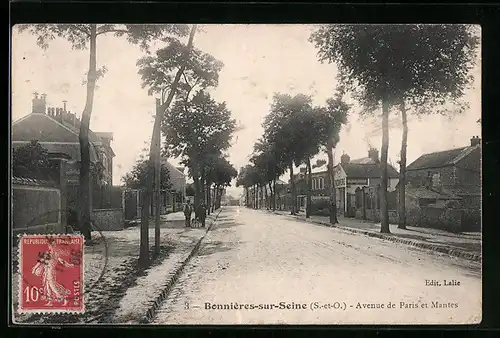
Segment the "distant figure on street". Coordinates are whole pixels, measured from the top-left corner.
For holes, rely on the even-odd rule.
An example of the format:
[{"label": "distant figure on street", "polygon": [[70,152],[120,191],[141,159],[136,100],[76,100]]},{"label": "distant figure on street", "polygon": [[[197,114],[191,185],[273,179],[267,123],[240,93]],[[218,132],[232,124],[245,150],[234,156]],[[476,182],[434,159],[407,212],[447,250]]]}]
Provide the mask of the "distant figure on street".
[{"label": "distant figure on street", "polygon": [[205,206],[203,202],[201,202],[198,207],[196,211],[196,215],[198,219],[201,224],[201,227],[205,228],[205,224],[206,214],[207,209]]},{"label": "distant figure on street", "polygon": [[192,211],[192,207],[189,200],[188,200],[185,205],[184,208],[185,221],[185,225],[186,227],[190,227]]}]

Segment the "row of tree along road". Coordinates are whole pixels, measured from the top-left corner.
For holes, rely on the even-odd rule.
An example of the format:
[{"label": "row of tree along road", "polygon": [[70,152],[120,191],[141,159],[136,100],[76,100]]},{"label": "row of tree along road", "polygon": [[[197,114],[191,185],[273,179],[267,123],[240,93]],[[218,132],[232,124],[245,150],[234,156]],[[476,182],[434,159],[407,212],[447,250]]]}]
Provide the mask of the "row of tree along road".
[{"label": "row of tree along road", "polygon": [[[307,169],[307,200],[306,217],[309,217],[311,205],[311,158],[323,150],[328,156],[328,173],[326,182],[330,196],[330,223],[337,223],[333,152],[339,140],[339,133],[343,125],[347,123],[352,106],[346,103],[350,99],[355,101],[361,108],[360,116],[380,118],[382,132],[381,161],[381,232],[389,233],[387,190],[388,181],[387,170],[389,139],[389,116],[396,113],[400,116],[403,128],[400,156],[399,201],[399,228],[406,228],[405,193],[406,154],[408,133],[408,114],[419,116],[427,114],[441,114],[450,116],[464,112],[469,104],[461,99],[473,83],[472,71],[479,57],[479,30],[476,26],[460,25],[347,25],[323,25],[311,34],[309,41],[317,48],[319,61],[337,64],[337,78],[331,77],[337,83],[337,93],[323,106],[313,106],[311,97],[303,95],[276,94],[263,124],[264,134],[255,145],[250,164],[240,169],[237,184],[246,188],[247,202],[249,189],[270,189],[272,207],[276,209],[276,180],[288,170],[290,177],[292,201],[297,200],[293,175],[294,167],[305,164]],[[292,214],[296,213],[296,204],[292,202]]]},{"label": "row of tree along road", "polygon": [[[150,265],[149,248],[149,232],[150,209],[153,191],[158,204],[160,188],[169,188],[169,178],[168,171],[161,163],[160,156],[181,158],[181,163],[186,166],[195,186],[195,203],[206,202],[213,209],[223,190],[237,175],[237,171],[227,159],[227,154],[233,134],[236,129],[236,122],[224,103],[216,102],[206,90],[218,85],[219,73],[223,66],[222,62],[194,47],[194,38],[197,31],[197,25],[128,25],[106,24],[38,24],[18,26],[20,31],[28,31],[36,36],[40,47],[47,48],[50,41],[56,38],[63,38],[70,42],[75,49],[89,49],[89,67],[87,75],[87,89],[86,104],[82,114],[80,133],[80,149],[81,155],[80,172],[78,225],[87,240],[91,241],[90,204],[90,162],[88,133],[97,79],[105,74],[106,67],[98,68],[96,59],[98,37],[107,34],[125,38],[149,53],[137,61],[143,87],[148,89],[149,93],[158,95],[155,119],[148,156],[138,161],[130,173],[122,179],[127,186],[143,189],[144,194],[141,216],[141,239],[139,264],[142,268]],[[160,253],[159,230],[159,212],[156,213],[155,254]],[[155,43],[165,44],[151,55],[149,48]],[[187,43],[182,43],[181,38],[187,38]]]}]

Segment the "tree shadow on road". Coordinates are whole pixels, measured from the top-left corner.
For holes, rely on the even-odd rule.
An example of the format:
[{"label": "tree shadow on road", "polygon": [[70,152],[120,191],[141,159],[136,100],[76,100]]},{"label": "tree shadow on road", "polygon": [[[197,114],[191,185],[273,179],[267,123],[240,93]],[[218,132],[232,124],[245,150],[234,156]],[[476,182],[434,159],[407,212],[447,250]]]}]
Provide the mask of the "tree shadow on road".
[{"label": "tree shadow on road", "polygon": [[234,244],[226,242],[216,241],[210,241],[212,242],[207,242],[198,252],[197,256],[208,256],[217,253],[229,251],[233,249],[234,248]]},{"label": "tree shadow on road", "polygon": [[218,220],[214,225],[212,228],[212,230],[225,229],[232,228],[239,225],[240,225],[244,224],[233,219],[228,219],[226,220]]}]

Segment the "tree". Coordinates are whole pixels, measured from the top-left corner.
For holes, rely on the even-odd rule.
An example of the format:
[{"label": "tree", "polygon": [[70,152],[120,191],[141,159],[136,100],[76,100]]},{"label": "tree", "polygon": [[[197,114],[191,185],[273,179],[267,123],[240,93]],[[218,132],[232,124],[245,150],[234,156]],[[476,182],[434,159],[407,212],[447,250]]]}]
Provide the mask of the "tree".
[{"label": "tree", "polygon": [[328,99],[325,107],[320,107],[316,108],[318,118],[317,129],[317,135],[320,135],[320,145],[325,147],[328,159],[328,163],[327,167],[328,173],[326,182],[329,190],[330,218],[330,223],[334,224],[338,223],[337,215],[336,194],[334,171],[334,159],[333,152],[337,145],[340,139],[339,135],[342,125],[346,124],[350,107],[342,99],[340,93],[337,97]]},{"label": "tree", "polygon": [[12,160],[12,170],[13,176],[18,177],[41,179],[46,179],[50,177],[49,172],[50,174],[51,165],[49,159],[49,155],[46,149],[42,147],[37,140],[32,140],[30,143],[13,149]]},{"label": "tree", "polygon": [[[196,48],[191,48],[190,57],[185,64],[178,83],[179,91],[176,103],[176,110],[184,104],[184,110],[187,111],[187,106],[190,100],[190,95],[198,91],[211,87],[217,86],[219,73],[223,66],[222,62]],[[143,87],[148,87],[150,93],[160,93],[163,99],[165,89],[171,85],[174,73],[174,71],[179,69],[183,60],[182,56],[186,49],[181,43],[175,42],[162,49],[158,50],[155,56],[146,56],[140,59],[137,63],[140,69],[139,73],[142,79]],[[163,124],[165,119],[161,119]],[[167,155],[168,151],[163,153]]]},{"label": "tree", "polygon": [[324,124],[331,123],[331,121],[325,118],[327,117],[325,109],[317,108],[313,108],[311,103],[304,106],[301,112],[297,116],[295,120],[297,125],[294,127],[297,131],[298,135],[298,140],[302,140],[297,146],[296,163],[300,164],[302,163],[306,165],[305,191],[307,196],[306,211],[306,218],[310,218],[312,199],[312,172],[311,159],[320,152],[320,147],[324,145],[327,138],[328,126]]},{"label": "tree", "polygon": [[[151,140],[152,140],[149,153],[149,162],[155,163],[154,168],[159,168],[159,163],[161,155],[161,123],[167,110],[177,93],[177,87],[189,61],[190,56],[193,46],[193,42],[197,25],[192,25],[187,45],[182,54],[181,63],[169,88],[165,87],[162,91],[160,100],[156,99],[157,107]],[[153,178],[153,172],[149,171],[147,177],[148,183],[145,190],[145,197],[143,200],[141,218],[141,243],[139,259],[139,265],[144,268],[149,265],[149,256],[148,252],[149,244],[149,238],[148,234],[149,228],[149,212],[150,198],[152,192],[150,188]],[[157,215],[157,221],[155,227],[155,254],[159,254],[160,250],[160,244],[159,215]],[[163,100],[168,89],[170,89],[167,99]]]},{"label": "tree", "polygon": [[236,187],[244,187],[245,193],[245,206],[247,207],[251,207],[249,193],[249,189],[252,185],[251,186],[249,178],[250,174],[251,169],[252,171],[251,165],[246,165],[245,167],[241,167],[238,173],[238,175],[236,181]]},{"label": "tree", "polygon": [[189,170],[189,174],[193,179],[196,191],[195,198],[195,205],[199,204],[200,199],[204,192],[207,164],[209,157],[219,156],[230,147],[230,143],[236,124],[225,104],[216,102],[209,94],[199,90],[188,102],[180,98],[169,111],[165,118],[162,130],[166,137],[165,152],[170,156],[182,158],[182,162]]},{"label": "tree", "polygon": [[264,138],[270,142],[281,154],[280,158],[280,162],[286,164],[289,170],[291,186],[292,204],[291,213],[296,215],[296,193],[293,170],[295,165],[299,164],[303,159],[302,146],[303,148],[303,135],[300,130],[300,116],[308,111],[311,106],[311,97],[301,94],[293,97],[287,94],[274,94],[273,101],[269,114],[265,118],[263,125],[264,129]]},{"label": "tree", "polygon": [[268,208],[275,210],[276,200],[276,180],[285,172],[286,166],[282,161],[282,155],[273,143],[263,137],[254,144],[254,152],[251,158],[251,162],[254,164],[254,168],[258,171],[263,178],[264,184],[268,184],[271,197]]},{"label": "tree", "polygon": [[[147,167],[151,165],[146,159],[138,159],[135,164],[131,171],[122,177],[122,181],[127,188],[134,189],[143,189],[147,184],[147,172],[153,169]],[[160,180],[160,186],[161,190],[169,190],[172,188],[172,184],[170,180],[170,174],[168,168],[163,163],[161,167]]]},{"label": "tree", "polygon": [[217,209],[220,208],[220,200],[222,195],[222,191],[228,186],[230,186],[233,179],[237,177],[238,173],[234,167],[227,159],[223,157],[219,157],[216,163],[213,171],[214,173],[214,180],[213,182],[215,185],[214,191],[216,192],[215,199],[215,206]]},{"label": "tree", "polygon": [[85,24],[30,24],[28,25],[19,25],[19,32],[28,31],[37,37],[37,43],[41,48],[48,49],[49,43],[57,37],[69,41],[74,49],[83,50],[89,48],[89,65],[86,83],[87,90],[85,107],[82,114],[79,136],[81,159],[79,186],[79,206],[78,221],[79,227],[87,240],[91,240],[90,212],[91,214],[90,195],[90,148],[88,135],[97,79],[104,74],[105,68],[97,69],[97,43],[98,37],[107,34],[112,34],[118,37],[125,36],[128,42],[135,44],[146,50],[152,41],[161,40],[168,42],[175,41],[174,36],[187,36],[188,30],[186,25],[149,25]]},{"label": "tree", "polygon": [[387,198],[387,155],[389,143],[388,130],[388,119],[390,107],[399,106],[403,122],[403,137],[401,154],[400,201],[400,226],[404,228],[404,189],[405,185],[407,128],[406,117],[408,101],[415,103],[429,101],[442,104],[449,100],[462,96],[465,88],[472,80],[468,74],[474,59],[474,51],[479,41],[471,32],[471,28],[464,25],[324,25],[311,35],[311,40],[319,50],[320,60],[334,62],[339,66],[339,81],[344,88],[351,90],[370,114],[381,102],[382,110],[381,189],[381,232],[389,233]]}]

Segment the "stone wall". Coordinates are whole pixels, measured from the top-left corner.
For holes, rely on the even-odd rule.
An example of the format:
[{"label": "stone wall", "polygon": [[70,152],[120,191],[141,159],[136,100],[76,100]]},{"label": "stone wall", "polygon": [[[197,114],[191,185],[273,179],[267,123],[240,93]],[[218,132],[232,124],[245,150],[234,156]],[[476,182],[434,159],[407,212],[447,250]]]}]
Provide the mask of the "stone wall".
[{"label": "stone wall", "polygon": [[[418,208],[406,209],[406,223],[410,226],[435,228],[453,232],[465,231],[462,228],[462,216],[464,211],[460,209],[439,208],[429,207],[422,207]],[[358,219],[364,219],[376,222],[380,222],[380,211],[376,209],[371,210],[369,209],[366,210],[366,218],[364,218],[362,209],[357,209],[355,217]],[[389,224],[398,224],[398,211],[389,210]]]},{"label": "stone wall", "polygon": [[120,230],[124,229],[125,223],[123,210],[121,209],[93,209],[93,219],[94,225],[98,230],[103,231]]},{"label": "stone wall", "polygon": [[12,226],[14,234],[21,233],[64,233],[65,231],[61,217],[61,193],[59,188],[48,183],[31,179],[12,178]]}]

